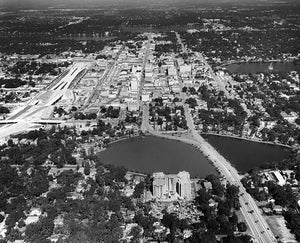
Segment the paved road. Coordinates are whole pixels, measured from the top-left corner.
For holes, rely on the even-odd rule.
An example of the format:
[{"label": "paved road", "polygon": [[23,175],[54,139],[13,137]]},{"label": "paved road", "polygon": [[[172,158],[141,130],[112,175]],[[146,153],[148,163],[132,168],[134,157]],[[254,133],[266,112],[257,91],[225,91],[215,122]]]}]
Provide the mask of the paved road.
[{"label": "paved road", "polygon": [[[194,138],[198,141],[200,150],[211,160],[218,169],[225,177],[227,181],[239,187],[241,197],[239,197],[241,206],[241,211],[252,233],[252,235],[256,240],[257,242],[262,243],[277,242],[277,241],[272,231],[270,230],[268,225],[252,197],[247,193],[244,187],[240,181],[240,177],[236,169],[212,146],[202,137],[196,129],[191,115],[187,104],[184,105],[185,114],[189,131]],[[180,86],[181,91],[183,87],[182,80],[177,69],[177,73]],[[180,92],[181,97],[184,103],[187,97],[185,93]],[[217,76],[212,75],[213,79]],[[214,71],[210,68],[211,72]],[[219,82],[220,80],[215,81]]]},{"label": "paved road", "polygon": [[181,39],[179,34],[177,33],[179,32],[175,32],[175,33],[177,40],[181,46],[182,50],[182,52],[187,53],[188,53],[188,52]]},{"label": "paved road", "polygon": [[71,68],[66,71],[56,79],[54,80],[54,84],[49,85],[46,90],[40,92],[34,97],[24,105],[23,109],[22,109],[11,117],[6,120],[11,121],[16,120],[18,122],[14,124],[8,124],[0,127],[0,140],[4,141],[9,135],[15,134],[32,129],[35,129],[41,127],[41,125],[34,123],[44,118],[48,118],[49,109],[52,109],[53,103],[63,96],[63,95],[68,94],[69,88],[72,83],[78,76],[86,67],[86,63],[75,63]]},{"label": "paved road", "polygon": [[149,49],[151,42],[151,33],[148,34],[148,39],[147,43],[146,50],[143,61],[142,68],[142,76],[140,81],[138,97],[139,97],[139,102],[140,108],[143,112],[142,118],[141,131],[145,132],[145,131],[149,130],[149,104],[147,103],[143,103],[141,99],[142,93],[143,95],[144,80],[145,76],[144,75],[145,67],[148,60],[149,53]]},{"label": "paved road", "polygon": [[84,63],[75,63],[61,79],[52,87],[48,90],[65,90],[69,88],[69,87],[75,79],[81,72],[85,70],[86,66],[86,64]]},{"label": "paved road", "polygon": [[143,104],[142,107],[143,114],[141,127],[141,131],[144,132],[152,130],[149,125],[149,105],[147,104]]},{"label": "paved road", "polygon": [[[200,53],[200,58],[202,62],[203,62],[205,67],[208,71],[210,76],[216,83],[221,91],[223,91],[225,96],[228,98],[234,98],[232,94],[230,94],[226,88],[224,83],[219,76],[215,74],[211,67],[206,60],[204,56]],[[188,51],[184,45],[180,36],[177,32],[175,32],[178,42],[181,46],[182,48],[182,52],[187,53],[188,53]]]},{"label": "paved road", "polygon": [[104,85],[108,85],[112,79],[112,74],[114,71],[118,63],[118,59],[120,55],[124,49],[125,45],[123,45],[118,52],[113,62],[109,64],[108,68],[106,68],[106,69],[102,76],[98,81],[97,85],[93,88],[92,92],[88,99],[85,103],[84,107],[80,109],[84,111],[91,103],[91,101],[92,101],[98,98],[100,90],[100,88]]},{"label": "paved road", "polygon": [[151,44],[151,33],[148,34],[148,39],[147,41],[145,54],[143,59],[142,68],[142,74],[140,82],[138,95],[140,106],[141,108],[143,104],[142,105],[141,97],[143,93],[143,89],[145,76],[144,71],[145,73],[145,67],[148,60],[150,44]]}]

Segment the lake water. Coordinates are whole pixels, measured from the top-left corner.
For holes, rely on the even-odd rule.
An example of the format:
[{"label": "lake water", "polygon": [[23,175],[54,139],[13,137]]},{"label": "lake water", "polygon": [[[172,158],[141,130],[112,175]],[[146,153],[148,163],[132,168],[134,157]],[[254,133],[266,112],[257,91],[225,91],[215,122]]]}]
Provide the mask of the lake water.
[{"label": "lake water", "polygon": [[[107,149],[98,155],[103,163],[109,163],[123,166],[131,170],[148,173],[157,172],[161,171],[167,173],[177,173],[183,170],[189,171],[192,177],[198,177],[202,178],[212,173],[217,174],[216,170],[213,166],[204,156],[201,152],[191,145],[176,141],[150,136],[145,137],[133,138],[115,143],[109,145]],[[248,141],[234,138],[209,135],[203,136],[226,158],[230,161],[237,170],[241,172],[246,172],[265,163],[269,163],[275,161],[280,161],[289,157],[290,151],[284,147]]]},{"label": "lake water", "polygon": [[67,39],[81,41],[92,41],[90,40],[99,41],[104,41],[116,39],[118,37],[112,36],[97,36],[93,37],[85,36],[61,36],[63,37],[59,37],[58,39],[65,40]]},{"label": "lake water", "polygon": [[194,177],[198,177],[202,178],[210,174],[217,174],[217,172],[213,166],[204,156],[201,152],[191,145],[183,143],[178,141],[165,139],[151,136],[147,136],[143,138],[134,138],[122,141],[112,144],[104,151],[98,154],[103,163],[109,163],[123,166],[131,170],[149,173],[161,171],[165,173],[177,173],[183,170],[190,172],[192,178]]},{"label": "lake water", "polygon": [[232,64],[225,66],[226,69],[232,73],[248,73],[267,72],[285,72],[296,71],[300,71],[300,66],[299,64],[295,65],[294,63],[290,62],[276,62],[271,64],[273,65],[273,70],[269,70],[268,66],[269,68],[270,63],[240,63]]},{"label": "lake water", "polygon": [[265,163],[269,163],[275,161],[281,161],[284,159],[288,158],[290,154],[290,150],[281,146],[252,142],[244,140],[228,137],[217,136],[211,135],[202,136],[213,146],[226,158],[232,163],[237,170],[242,172],[246,172]]}]

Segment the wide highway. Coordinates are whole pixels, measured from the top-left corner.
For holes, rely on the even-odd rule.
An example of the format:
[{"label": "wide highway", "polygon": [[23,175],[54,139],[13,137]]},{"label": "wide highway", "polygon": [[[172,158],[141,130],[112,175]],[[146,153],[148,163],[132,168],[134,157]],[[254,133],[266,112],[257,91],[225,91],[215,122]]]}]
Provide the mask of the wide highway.
[{"label": "wide highway", "polygon": [[40,92],[23,106],[20,110],[7,119],[9,121],[17,121],[13,124],[0,125],[0,142],[4,141],[8,136],[40,127],[41,125],[34,123],[37,121],[48,118],[50,113],[52,112],[53,106],[57,101],[63,97],[69,97],[72,92],[70,87],[74,81],[78,79],[79,76],[82,77],[82,73],[86,68],[86,63],[76,63],[70,67],[70,68],[57,78],[53,81],[54,85],[50,84],[47,89]]}]

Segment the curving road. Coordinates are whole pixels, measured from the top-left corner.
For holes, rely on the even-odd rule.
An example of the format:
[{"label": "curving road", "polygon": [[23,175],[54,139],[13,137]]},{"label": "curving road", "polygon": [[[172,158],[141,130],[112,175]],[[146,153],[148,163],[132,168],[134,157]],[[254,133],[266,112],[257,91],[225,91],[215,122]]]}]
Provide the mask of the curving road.
[{"label": "curving road", "polygon": [[[188,105],[184,104],[184,109],[188,127],[189,128],[189,132],[193,139],[189,139],[177,137],[175,138],[171,136],[159,133],[152,128],[149,124],[149,107],[146,103],[143,106],[143,117],[141,129],[144,132],[148,131],[152,135],[179,140],[196,145],[202,152],[205,155],[211,160],[222,175],[226,178],[228,182],[235,185],[239,187],[240,192],[240,196],[239,198],[241,207],[240,209],[246,221],[251,232],[252,237],[255,239],[255,242],[262,243],[266,243],[277,242],[276,238],[263,217],[260,211],[252,197],[247,193],[244,187],[240,181],[241,178],[236,169],[212,146],[199,134],[195,127]],[[183,85],[182,80],[180,76],[177,67],[177,73],[180,86],[182,91]],[[183,102],[184,103],[187,98],[186,94],[182,92],[179,92]],[[180,41],[181,45],[183,46],[182,42]],[[177,35],[178,39],[180,37]]]},{"label": "curving road", "polygon": [[[184,104],[184,108],[188,127],[191,134],[198,142],[200,150],[211,160],[218,169],[222,175],[224,175],[228,182],[235,185],[239,187],[240,193],[240,197],[241,211],[251,231],[253,237],[255,238],[256,242],[262,243],[277,242],[277,241],[273,233],[270,229],[266,221],[263,217],[259,209],[254,200],[246,191],[240,180],[241,178],[236,169],[212,146],[202,137],[196,129],[191,115],[187,104]],[[205,65],[208,66],[212,77],[219,86],[222,91],[223,89],[226,95],[227,92],[224,85],[219,78],[215,75],[213,71],[202,55],[202,59],[205,61]],[[177,67],[177,72],[180,88],[182,91],[183,83]],[[181,91],[180,93],[180,95],[184,103],[187,98],[186,94]],[[179,43],[183,46],[180,36],[176,34]],[[182,51],[186,52],[185,47]]]},{"label": "curving road", "polygon": [[[23,108],[18,111],[18,112],[3,122],[7,121],[7,125],[0,126],[0,143],[5,142],[6,139],[11,135],[34,129],[40,128],[42,126],[35,121],[41,120],[48,117],[51,112],[56,102],[60,100],[64,96],[69,97],[71,90],[70,85],[77,79],[82,77],[82,75],[86,68],[86,63],[75,63],[72,67],[65,71],[64,73],[54,80],[53,85],[51,83],[47,88],[47,89],[40,92],[34,97],[25,104]],[[15,123],[13,124],[9,124],[10,123]]]},{"label": "curving road", "polygon": [[188,109],[187,105],[185,105],[185,113],[187,121],[188,126],[193,137],[198,141],[200,150],[211,160],[218,169],[220,173],[224,175],[228,182],[235,185],[239,187],[240,193],[240,197],[241,211],[254,237],[257,241],[262,243],[277,242],[275,237],[261,213],[254,200],[246,191],[240,180],[241,179],[236,169],[221,155],[201,136],[195,128],[193,121]]},{"label": "curving road", "polygon": [[[198,147],[201,152],[211,160],[220,173],[225,177],[228,182],[235,185],[239,187],[240,192],[240,196],[239,198],[241,207],[240,209],[248,225],[251,232],[252,237],[255,238],[256,242],[262,243],[266,243],[277,242],[275,237],[261,213],[254,200],[246,191],[240,180],[241,179],[236,169],[213,147],[199,134],[194,125],[192,117],[190,113],[187,105],[184,105],[185,113],[187,124],[189,128],[189,132],[193,139],[184,138],[167,135],[156,131],[150,126],[149,121],[149,106],[145,104],[143,106],[143,117],[141,129],[144,132],[148,132],[153,135],[166,138],[179,140],[183,142],[192,144]],[[186,97],[182,94],[183,102]]]}]

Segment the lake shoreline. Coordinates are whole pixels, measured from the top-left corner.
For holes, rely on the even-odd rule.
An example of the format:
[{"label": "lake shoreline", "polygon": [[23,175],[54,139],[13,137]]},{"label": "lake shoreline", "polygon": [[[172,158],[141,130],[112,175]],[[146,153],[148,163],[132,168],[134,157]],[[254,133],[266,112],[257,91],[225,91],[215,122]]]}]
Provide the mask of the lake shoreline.
[{"label": "lake shoreline", "polygon": [[[292,61],[268,60],[270,61],[234,61],[226,63],[224,63],[218,66],[220,68],[228,72],[233,73],[241,73],[239,74],[248,73],[272,73],[283,72],[300,71],[300,65]],[[272,64],[272,68],[270,70],[270,68],[271,63]]]},{"label": "lake shoreline", "polygon": [[279,63],[288,63],[288,64],[292,63],[296,66],[299,66],[300,64],[295,64],[293,60],[281,60],[277,59],[279,60],[273,59],[275,60],[268,60],[260,61],[256,60],[250,61],[230,61],[226,63],[224,63],[218,66],[219,67],[225,67],[229,65],[236,64],[262,64]]},{"label": "lake shoreline", "polygon": [[[148,136],[153,137],[159,137],[163,139],[166,139],[175,140],[179,142],[185,143],[195,146],[193,147],[197,147],[197,141],[191,138],[192,137],[186,138],[185,139],[187,140],[183,140],[183,138],[179,136],[174,132],[177,135],[170,134],[159,133],[161,134],[159,135],[149,133],[143,134],[133,135],[129,137],[123,137],[112,141],[108,143],[105,147],[106,148],[116,143],[132,139],[135,139],[144,138]],[[213,136],[226,137],[241,140],[257,143],[281,147],[288,149],[294,149],[292,146],[275,142],[265,141],[253,138],[241,137],[236,135],[228,134],[221,134],[210,132],[203,132],[199,134],[202,136],[202,135],[207,136],[205,135]]]},{"label": "lake shoreline", "polygon": [[237,138],[233,136],[225,136],[212,134],[208,134],[202,137],[213,147],[237,170],[239,174],[244,174],[253,169],[257,168],[261,168],[266,165],[270,165],[274,163],[277,163],[289,158],[292,152],[292,149],[287,147],[274,144],[265,143],[241,138]]},{"label": "lake shoreline", "polygon": [[271,145],[272,146],[278,146],[283,147],[287,149],[293,149],[293,147],[291,146],[279,143],[267,141],[263,141],[258,139],[251,138],[241,137],[235,135],[225,134],[221,134],[210,132],[206,132],[208,133],[201,133],[201,137],[203,134],[204,136],[207,135],[214,136],[227,137],[241,140],[245,140],[246,141],[258,143]]},{"label": "lake shoreline", "polygon": [[[230,154],[226,153],[227,151],[212,143],[205,135],[215,137],[222,137],[226,139],[232,139],[232,143],[238,144],[242,149],[240,150],[251,148],[251,149],[256,148],[258,157],[264,157],[261,159],[253,158],[257,162],[252,165],[250,169],[258,167],[266,163],[271,163],[277,161],[272,158],[273,151],[282,155],[286,155],[291,152],[291,147],[280,144],[254,140],[245,138],[227,135],[206,133],[202,133],[205,139],[217,151],[224,156],[229,163],[241,174],[243,174],[249,171],[249,167],[248,162],[232,159],[242,155],[237,156],[236,153],[243,153],[238,149]],[[199,142],[195,140],[188,134],[178,134],[172,135],[160,133],[158,134],[147,133],[116,140],[108,144],[105,150],[100,153],[101,154],[105,151],[108,153],[108,148],[111,152],[115,150],[114,154],[121,152],[112,146],[121,142],[117,147],[124,147],[136,146],[137,143],[146,143],[143,139],[154,139],[158,138],[185,144],[190,145],[192,150],[201,154],[201,157],[198,157],[197,162],[192,163],[199,163],[202,167],[205,163],[209,163],[213,168],[216,174],[220,174],[210,157],[206,155],[199,144]],[[120,164],[131,170],[147,173],[151,173],[157,171],[162,171],[166,173],[170,173],[169,171],[173,166],[172,162],[169,167],[162,169],[159,164],[163,162],[158,162],[157,168],[149,172],[149,169],[143,169],[139,163],[136,169],[134,165],[130,167],[127,166],[126,157],[121,156],[119,160],[110,159],[106,163]],[[181,150],[176,144],[170,145],[166,144],[159,148],[158,151],[165,146],[170,147],[175,147]],[[251,144],[247,145],[243,144],[239,145],[239,141],[249,142]],[[135,149],[130,156],[134,156],[132,160],[135,160]],[[197,176],[193,175],[192,178],[202,178],[206,176]],[[153,152],[150,157],[156,154],[161,152]],[[183,166],[178,172],[186,169]],[[129,140],[133,145],[126,144]],[[117,155],[110,155],[108,157],[113,157]],[[134,162],[129,161],[128,164],[132,164]],[[256,154],[255,149],[252,154]],[[248,159],[249,155],[243,159]],[[144,158],[140,158],[141,162]],[[144,142],[140,142],[141,139]],[[269,148],[265,147],[269,145]],[[140,154],[140,151],[136,152]],[[189,160],[189,157],[185,157]],[[198,165],[192,165],[196,167]],[[177,161],[176,163],[181,163]],[[165,144],[163,141],[162,144]]]},{"label": "lake shoreline", "polygon": [[113,164],[126,167],[129,170],[138,171],[144,173],[150,173],[162,171],[163,172],[173,174],[184,170],[190,172],[192,178],[204,178],[210,174],[219,174],[219,172],[210,160],[199,149],[195,141],[185,138],[170,137],[163,135],[163,137],[149,134],[147,134],[120,140],[113,143],[114,146],[109,146],[103,151],[97,153],[101,161],[102,161],[106,164]]}]

